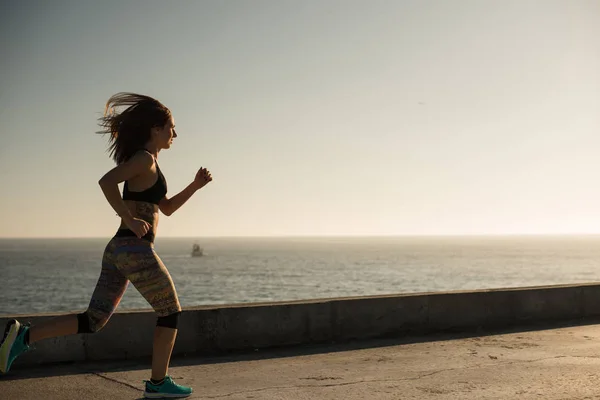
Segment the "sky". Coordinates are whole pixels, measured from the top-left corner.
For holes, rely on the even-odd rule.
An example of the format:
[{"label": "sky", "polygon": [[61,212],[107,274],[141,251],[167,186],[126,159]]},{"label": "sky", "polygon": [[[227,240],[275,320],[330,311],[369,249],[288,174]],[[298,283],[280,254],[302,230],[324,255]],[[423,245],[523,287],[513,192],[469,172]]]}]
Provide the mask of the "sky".
[{"label": "sky", "polygon": [[179,137],[158,159],[172,196],[189,184],[200,167],[208,168],[215,179],[171,217],[161,216],[159,237],[246,236],[558,234],[600,233],[600,1],[510,0],[385,0],[242,0],[236,1],[76,0],[32,1],[0,1],[0,237],[111,237],[120,223],[96,183],[114,164],[107,152],[107,138],[95,133],[106,102],[112,94],[127,90],[153,96],[172,109]]}]

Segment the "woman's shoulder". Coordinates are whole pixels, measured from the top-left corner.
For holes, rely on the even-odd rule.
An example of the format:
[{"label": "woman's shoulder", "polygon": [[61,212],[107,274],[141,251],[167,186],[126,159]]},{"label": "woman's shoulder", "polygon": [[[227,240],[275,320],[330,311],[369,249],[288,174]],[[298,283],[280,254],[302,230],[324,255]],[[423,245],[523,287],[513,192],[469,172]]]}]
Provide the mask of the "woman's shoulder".
[{"label": "woman's shoulder", "polygon": [[136,157],[143,160],[147,160],[154,161],[155,159],[154,155],[147,150],[145,149],[139,149],[141,150],[137,150],[133,155],[133,157]]},{"label": "woman's shoulder", "polygon": [[135,164],[139,166],[150,167],[155,163],[154,155],[145,150],[142,149],[137,151],[131,156],[127,162],[131,164]]}]

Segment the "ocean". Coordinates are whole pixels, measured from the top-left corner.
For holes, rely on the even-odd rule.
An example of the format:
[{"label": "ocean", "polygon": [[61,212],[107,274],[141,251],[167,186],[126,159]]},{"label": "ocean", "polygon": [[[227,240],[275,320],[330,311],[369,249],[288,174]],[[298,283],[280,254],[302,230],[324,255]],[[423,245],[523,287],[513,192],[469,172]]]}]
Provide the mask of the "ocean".
[{"label": "ocean", "polygon": [[[338,297],[547,285],[598,281],[600,277],[600,236],[551,236],[447,237],[317,237],[283,238],[157,238],[155,249],[171,273],[183,307],[232,303],[297,300]],[[24,313],[81,311],[86,308],[100,272],[102,254],[108,239],[0,239],[0,315]],[[148,304],[130,284],[118,309],[149,309]],[[191,257],[194,242],[203,247],[205,256]]]}]

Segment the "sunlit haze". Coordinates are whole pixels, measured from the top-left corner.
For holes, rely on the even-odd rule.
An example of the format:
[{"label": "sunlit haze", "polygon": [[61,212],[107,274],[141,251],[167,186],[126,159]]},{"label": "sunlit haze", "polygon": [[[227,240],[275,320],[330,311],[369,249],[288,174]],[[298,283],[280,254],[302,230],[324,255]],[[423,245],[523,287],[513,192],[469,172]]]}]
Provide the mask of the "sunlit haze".
[{"label": "sunlit haze", "polygon": [[191,182],[198,168],[207,166],[215,179],[171,217],[162,216],[158,236],[398,235],[600,233],[600,1],[477,1],[281,0],[168,2],[140,0],[87,2],[58,0],[1,2],[0,9],[0,169],[2,222],[0,237],[110,237],[120,223],[98,187],[98,178],[115,165],[106,153],[107,137],[95,134],[105,102],[115,92],[130,91],[154,96],[173,111],[179,137],[158,159],[172,196]]}]

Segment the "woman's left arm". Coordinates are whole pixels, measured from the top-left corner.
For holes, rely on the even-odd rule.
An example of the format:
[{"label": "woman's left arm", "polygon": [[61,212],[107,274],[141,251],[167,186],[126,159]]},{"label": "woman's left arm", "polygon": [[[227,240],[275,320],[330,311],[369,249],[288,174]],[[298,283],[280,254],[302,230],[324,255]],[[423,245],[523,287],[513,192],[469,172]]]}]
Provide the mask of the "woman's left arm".
[{"label": "woman's left arm", "polygon": [[159,208],[162,213],[168,216],[172,215],[177,210],[190,199],[195,192],[202,188],[207,184],[212,181],[211,173],[205,168],[200,168],[196,175],[194,181],[179,193],[171,198],[165,196],[159,203]]}]

